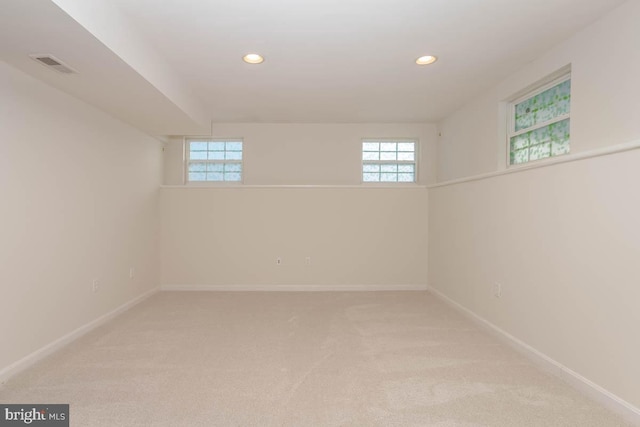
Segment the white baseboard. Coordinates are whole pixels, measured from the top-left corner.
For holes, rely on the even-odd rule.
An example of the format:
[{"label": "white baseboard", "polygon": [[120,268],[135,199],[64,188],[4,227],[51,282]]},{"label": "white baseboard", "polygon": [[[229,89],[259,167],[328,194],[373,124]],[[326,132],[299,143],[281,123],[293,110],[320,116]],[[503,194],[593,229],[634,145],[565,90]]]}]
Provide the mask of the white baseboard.
[{"label": "white baseboard", "polygon": [[80,327],[56,340],[33,352],[19,360],[0,370],[0,384],[4,384],[7,380],[22,371],[81,337],[96,328],[102,325],[146,299],[159,291],[159,288],[155,288],[125,303],[108,313]]},{"label": "white baseboard", "polygon": [[635,425],[640,425],[640,409],[572,370],[510,334],[429,285],[428,291],[482,327],[488,330],[501,340],[521,353],[542,369],[558,377],[591,398]]},{"label": "white baseboard", "polygon": [[164,285],[160,287],[160,291],[287,291],[291,292],[306,291],[316,292],[323,291],[406,291],[427,291],[427,285]]}]

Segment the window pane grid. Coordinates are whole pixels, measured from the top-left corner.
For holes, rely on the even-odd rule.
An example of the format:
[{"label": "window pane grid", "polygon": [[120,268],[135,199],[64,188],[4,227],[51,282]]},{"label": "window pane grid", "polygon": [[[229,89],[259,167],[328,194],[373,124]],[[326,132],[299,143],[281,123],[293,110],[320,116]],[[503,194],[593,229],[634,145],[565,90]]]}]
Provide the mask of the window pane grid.
[{"label": "window pane grid", "polygon": [[381,182],[385,183],[402,182],[415,182],[416,159],[415,156],[415,141],[363,141],[362,148],[363,172],[362,176],[363,182]]},{"label": "window pane grid", "polygon": [[565,120],[515,136],[510,139],[510,164],[518,164],[569,153],[570,143],[570,118]]},{"label": "window pane grid", "polygon": [[550,125],[561,122],[570,118],[570,116],[568,115],[562,115],[552,120],[545,122],[540,123],[535,125],[528,128],[522,129],[512,133],[511,136],[516,136],[524,134],[532,131],[537,129],[544,128]]},{"label": "window pane grid", "polygon": [[242,182],[242,161],[243,157],[242,146],[243,142],[240,140],[216,140],[212,141],[202,140],[192,140],[188,142],[188,167],[187,178],[188,182]]},{"label": "window pane grid", "polygon": [[193,162],[189,164],[189,181],[229,181],[234,182],[241,181],[242,165],[241,163],[221,163],[205,162]]},{"label": "window pane grid", "polygon": [[569,153],[570,149],[570,97],[571,82],[570,78],[563,77],[560,82],[512,104],[512,125],[509,136],[509,165],[521,164]]},{"label": "window pane grid", "polygon": [[569,114],[570,110],[570,98],[571,80],[566,80],[556,85],[526,99],[514,105],[515,131],[530,128],[541,123],[550,121],[560,116],[565,116]]}]

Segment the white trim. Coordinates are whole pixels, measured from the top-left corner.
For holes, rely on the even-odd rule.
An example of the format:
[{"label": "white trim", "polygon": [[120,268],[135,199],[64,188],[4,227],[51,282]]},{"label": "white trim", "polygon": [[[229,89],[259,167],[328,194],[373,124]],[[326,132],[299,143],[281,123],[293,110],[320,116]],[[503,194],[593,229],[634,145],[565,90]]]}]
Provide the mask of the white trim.
[{"label": "white trim", "polygon": [[236,292],[255,291],[280,291],[291,292],[308,291],[312,292],[331,291],[423,291],[427,291],[427,285],[352,285],[350,284],[344,285],[275,285],[263,284],[265,285],[161,285],[160,291],[232,291]]},{"label": "white trim", "polygon": [[593,150],[581,153],[571,154],[548,158],[544,162],[531,164],[526,163],[521,166],[499,171],[486,173],[458,179],[451,180],[431,185],[426,185],[428,189],[443,187],[468,182],[482,180],[509,174],[522,172],[530,170],[552,166],[560,164],[615,154],[635,150],[640,148],[640,140],[630,142]]},{"label": "white trim", "polygon": [[419,139],[418,137],[361,137],[361,142],[383,143],[384,142],[402,142],[400,143],[409,142],[413,142],[418,143]]},{"label": "white trim", "polygon": [[509,111],[509,101],[502,101],[498,103],[497,119],[497,123],[506,124],[503,126],[498,126],[498,139],[501,143],[497,144],[497,166],[496,170],[503,170],[507,169],[510,162],[510,149],[509,144],[504,142],[509,140],[507,136],[509,131],[508,129]]},{"label": "white trim", "polygon": [[8,379],[23,371],[39,361],[68,345],[79,338],[111,320],[158,292],[160,288],[154,288],[135,298],[125,303],[113,310],[82,326],[44,346],[6,367],[0,370],[0,384],[4,384]]},{"label": "white trim", "polygon": [[498,338],[522,354],[542,369],[558,377],[579,391],[631,422],[640,425],[640,409],[586,378],[500,328],[471,310],[455,301],[429,285],[428,291],[438,298],[470,319],[480,326],[490,331]]},{"label": "white trim", "polygon": [[175,189],[261,189],[370,189],[427,189],[429,186],[413,183],[369,183],[358,185],[240,185],[236,184],[222,185],[161,185],[160,188]]}]

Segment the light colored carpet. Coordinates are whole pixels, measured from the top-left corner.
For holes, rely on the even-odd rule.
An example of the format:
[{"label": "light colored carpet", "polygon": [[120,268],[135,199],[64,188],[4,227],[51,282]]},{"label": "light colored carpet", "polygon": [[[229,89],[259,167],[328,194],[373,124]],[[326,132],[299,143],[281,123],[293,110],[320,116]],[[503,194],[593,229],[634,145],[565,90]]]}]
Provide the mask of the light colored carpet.
[{"label": "light colored carpet", "polygon": [[0,389],[0,403],[71,403],[71,426],[510,426],[623,426],[624,421],[559,380],[544,373],[427,292],[283,293],[164,292],[156,295],[16,377]]}]

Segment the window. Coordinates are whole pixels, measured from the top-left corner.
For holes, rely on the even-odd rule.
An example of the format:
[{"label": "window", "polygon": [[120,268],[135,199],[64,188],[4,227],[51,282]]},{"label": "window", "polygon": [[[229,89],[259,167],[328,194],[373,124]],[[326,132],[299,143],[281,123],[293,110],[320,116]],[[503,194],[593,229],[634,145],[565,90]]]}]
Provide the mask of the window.
[{"label": "window", "polygon": [[362,157],[363,161],[362,172],[362,182],[416,182],[416,140],[365,140],[362,144]]},{"label": "window", "polygon": [[230,140],[187,139],[187,182],[242,182],[243,156],[243,141],[238,139]]},{"label": "window", "polygon": [[520,164],[569,153],[570,149],[570,96],[571,85],[570,74],[561,78],[534,91],[510,104],[510,120],[508,132],[509,140],[509,165]]}]

